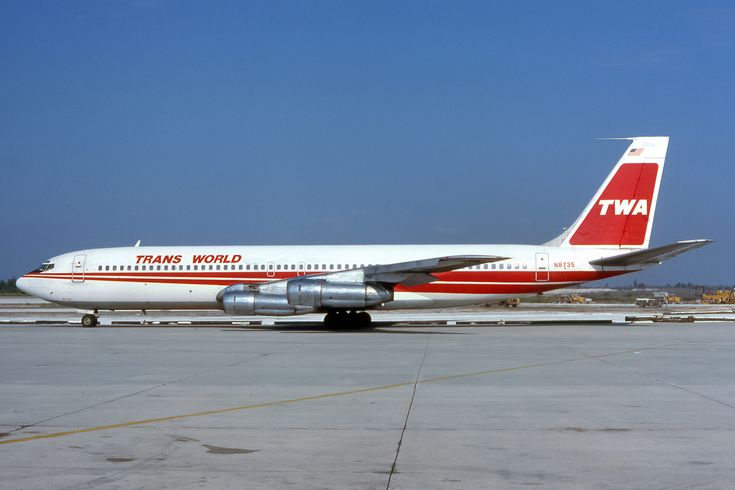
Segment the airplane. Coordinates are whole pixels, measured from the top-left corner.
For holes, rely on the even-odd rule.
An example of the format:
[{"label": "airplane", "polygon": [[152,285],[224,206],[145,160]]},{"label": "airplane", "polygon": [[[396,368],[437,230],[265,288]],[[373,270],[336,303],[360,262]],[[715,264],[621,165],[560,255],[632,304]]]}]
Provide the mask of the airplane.
[{"label": "airplane", "polygon": [[525,295],[532,295],[646,269],[680,254],[712,243],[706,239],[689,240],[648,248],[669,137],[629,137],[629,146],[575,222],[557,237],[541,245],[364,245],[342,246],[187,246],[145,247],[137,246],[82,250],[56,256],[17,280],[17,287],[29,295],[84,311],[82,326],[96,327],[100,310],[219,310],[231,316],[284,316],[323,312],[325,326],[370,326],[369,310],[432,308],[479,304]]}]

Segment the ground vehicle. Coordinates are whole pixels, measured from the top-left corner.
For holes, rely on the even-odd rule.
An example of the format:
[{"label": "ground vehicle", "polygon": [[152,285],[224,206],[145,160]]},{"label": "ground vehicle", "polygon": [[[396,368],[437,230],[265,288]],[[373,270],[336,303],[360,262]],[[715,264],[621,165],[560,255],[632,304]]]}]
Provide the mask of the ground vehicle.
[{"label": "ground vehicle", "polygon": [[717,290],[713,293],[708,294],[703,292],[701,302],[708,304],[735,304],[735,289],[733,290]]},{"label": "ground vehicle", "polygon": [[637,298],[635,304],[640,307],[659,307],[664,305],[663,299],[654,297],[655,298]]},{"label": "ground vehicle", "polygon": [[564,296],[557,301],[558,303],[567,304],[584,304],[591,303],[593,299],[576,294],[569,294],[571,295]]},{"label": "ground vehicle", "polygon": [[521,302],[521,299],[517,297],[512,297],[514,298],[508,298],[502,301],[500,305],[507,307],[518,307]]},{"label": "ground vehicle", "polygon": [[682,299],[678,296],[669,294],[668,292],[654,292],[652,298],[636,298],[636,305],[642,307],[658,307],[666,305],[675,304],[680,304]]}]

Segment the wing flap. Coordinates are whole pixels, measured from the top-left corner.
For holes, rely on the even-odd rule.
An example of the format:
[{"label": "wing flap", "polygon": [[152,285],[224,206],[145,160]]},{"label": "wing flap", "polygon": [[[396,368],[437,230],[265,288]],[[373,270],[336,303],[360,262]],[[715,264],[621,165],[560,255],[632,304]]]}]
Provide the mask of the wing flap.
[{"label": "wing flap", "polygon": [[712,240],[702,239],[681,241],[658,247],[636,251],[605,258],[590,261],[591,265],[621,267],[635,265],[657,264],[681,254],[704,246],[712,243]]}]

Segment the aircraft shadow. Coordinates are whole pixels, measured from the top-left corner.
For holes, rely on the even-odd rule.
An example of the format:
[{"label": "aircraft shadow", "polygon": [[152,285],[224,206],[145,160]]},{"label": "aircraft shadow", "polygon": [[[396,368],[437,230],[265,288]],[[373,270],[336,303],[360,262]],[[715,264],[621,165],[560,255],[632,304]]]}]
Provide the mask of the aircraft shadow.
[{"label": "aircraft shadow", "polygon": [[353,327],[327,328],[320,322],[307,323],[303,322],[295,322],[291,324],[287,323],[281,323],[274,325],[231,327],[222,330],[231,332],[238,331],[273,331],[285,333],[365,333],[388,334],[411,334],[434,335],[467,335],[467,332],[454,332],[438,331],[416,330],[410,327],[405,326],[401,327],[391,322],[374,322],[371,327]]}]

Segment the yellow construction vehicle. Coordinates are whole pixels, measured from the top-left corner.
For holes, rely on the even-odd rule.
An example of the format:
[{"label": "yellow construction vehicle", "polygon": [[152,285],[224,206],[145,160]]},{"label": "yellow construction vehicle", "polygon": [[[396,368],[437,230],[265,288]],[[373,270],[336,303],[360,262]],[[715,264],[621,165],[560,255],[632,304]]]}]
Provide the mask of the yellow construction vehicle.
[{"label": "yellow construction vehicle", "polygon": [[508,298],[502,301],[501,302],[500,304],[506,307],[518,307],[521,301],[520,298],[515,297],[517,298]]},{"label": "yellow construction vehicle", "polygon": [[637,298],[635,302],[636,305],[642,307],[659,307],[672,304],[681,304],[681,297],[674,295],[672,295],[667,292],[654,292],[652,298]]},{"label": "yellow construction vehicle", "polygon": [[735,290],[716,290],[713,294],[702,293],[701,303],[712,304],[735,304]]},{"label": "yellow construction vehicle", "polygon": [[577,294],[571,294],[562,297],[556,302],[566,304],[585,304],[593,302],[591,299]]}]

